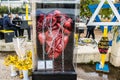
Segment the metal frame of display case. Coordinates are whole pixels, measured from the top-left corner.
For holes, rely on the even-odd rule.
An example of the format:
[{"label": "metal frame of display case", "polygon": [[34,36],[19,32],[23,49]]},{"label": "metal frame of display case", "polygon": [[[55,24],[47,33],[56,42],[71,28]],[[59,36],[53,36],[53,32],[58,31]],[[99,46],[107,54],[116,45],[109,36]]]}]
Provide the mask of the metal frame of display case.
[{"label": "metal frame of display case", "polygon": [[[33,45],[33,57],[32,55],[33,61],[33,72],[36,70],[38,58],[37,54],[37,50],[36,47],[37,49],[36,45],[37,47],[36,42],[36,37],[37,39],[36,32],[36,4],[39,3],[59,3],[64,4],[62,3],[72,4],[70,3],[75,4],[80,4],[79,0],[70,0],[62,1],[56,0],[58,1],[52,0],[53,1],[43,0],[45,1],[41,0],[39,1],[37,0],[36,0],[32,2],[32,16],[33,26],[33,30],[32,35],[33,33],[32,37],[33,41],[32,39]],[[53,79],[51,80],[59,79],[57,78],[62,79],[64,80],[64,78],[67,79],[68,78],[68,80],[71,80],[72,79],[72,75],[74,75],[74,80],[76,77],[76,73],[72,72],[74,73],[69,73],[62,71],[64,72],[58,73],[60,72],[54,72],[52,75],[51,72],[46,72],[48,73],[44,72],[40,75],[36,73],[35,74],[38,78],[38,76],[41,77],[41,80],[47,80],[48,80],[48,79],[46,79],[46,77],[50,78],[51,78],[51,79],[49,79],[50,80]],[[76,60],[76,56],[75,58],[75,55],[73,55],[73,59],[74,57],[75,59],[72,60],[74,60],[73,62],[74,64]],[[76,9],[75,12],[75,16],[79,14]],[[52,79],[51,76],[56,76],[56,78],[54,77],[52,77]],[[77,5],[74,6],[77,8]],[[72,66],[75,67],[75,65]],[[65,75],[64,77],[62,76]],[[71,78],[70,76],[71,74]],[[66,77],[67,75],[68,77]],[[42,77],[43,76],[45,77]]]}]

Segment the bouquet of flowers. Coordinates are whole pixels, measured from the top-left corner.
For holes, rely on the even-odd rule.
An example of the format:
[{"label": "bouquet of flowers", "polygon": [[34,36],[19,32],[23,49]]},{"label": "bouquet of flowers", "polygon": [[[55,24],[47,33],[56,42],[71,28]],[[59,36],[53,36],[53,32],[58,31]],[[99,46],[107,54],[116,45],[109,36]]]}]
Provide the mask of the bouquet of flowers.
[{"label": "bouquet of flowers", "polygon": [[22,59],[24,60],[19,59],[17,65],[16,63],[16,67],[20,70],[25,70],[32,69],[32,62],[30,58],[26,58],[28,59]]},{"label": "bouquet of flowers", "polygon": [[30,51],[28,51],[25,59],[18,59],[18,60],[15,66],[17,67],[15,68],[18,68],[20,70],[27,70],[32,69],[32,52]]},{"label": "bouquet of flowers", "polygon": [[12,65],[16,65],[17,61],[18,63],[18,59],[17,55],[12,55],[14,56],[11,55],[9,55],[5,58],[4,63],[6,66]]},{"label": "bouquet of flowers", "polygon": [[[14,66],[15,69],[15,67],[21,71],[22,70],[28,70],[28,75],[30,76],[32,72],[32,52],[31,51],[27,51],[26,53],[26,57],[23,59],[22,60],[19,56],[15,55],[8,55],[4,60],[4,64],[7,66],[11,65]],[[20,78],[23,78],[23,73],[20,73]]]}]

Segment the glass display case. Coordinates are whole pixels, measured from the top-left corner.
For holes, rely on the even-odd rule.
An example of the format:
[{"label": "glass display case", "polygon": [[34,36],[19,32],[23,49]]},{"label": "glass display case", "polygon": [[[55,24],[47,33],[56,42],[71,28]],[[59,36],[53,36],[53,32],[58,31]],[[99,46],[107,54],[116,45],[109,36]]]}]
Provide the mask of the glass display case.
[{"label": "glass display case", "polygon": [[77,9],[78,4],[80,4],[79,0],[43,0],[37,1],[39,0],[32,2],[32,6],[33,30],[33,42],[34,46],[33,61],[33,69],[32,80],[75,80],[77,79],[77,75],[75,71],[75,67],[74,62],[76,61],[73,61],[75,57],[74,54],[74,38],[75,24],[76,16],[80,14],[77,11],[80,9]]}]

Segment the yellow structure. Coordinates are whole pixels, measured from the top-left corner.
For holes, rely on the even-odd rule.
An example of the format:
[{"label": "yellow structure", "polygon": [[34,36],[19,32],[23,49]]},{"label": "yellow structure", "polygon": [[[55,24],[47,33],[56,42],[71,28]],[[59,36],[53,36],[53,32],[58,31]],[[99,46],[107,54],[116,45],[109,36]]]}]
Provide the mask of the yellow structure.
[{"label": "yellow structure", "polygon": [[15,31],[12,30],[0,30],[0,32],[5,33],[10,33]]},{"label": "yellow structure", "polygon": [[75,46],[78,46],[78,38],[79,34],[77,33],[74,34],[75,42]]},{"label": "yellow structure", "polygon": [[28,4],[26,2],[26,20],[28,20],[28,10],[29,12],[28,8]]},{"label": "yellow structure", "polygon": [[28,25],[31,26],[32,24],[31,18],[27,15],[29,15],[29,6],[27,2],[25,6],[26,6],[26,20],[28,20]]},{"label": "yellow structure", "polygon": [[107,54],[101,54],[101,67],[103,68],[105,63],[106,55]]},{"label": "yellow structure", "polygon": [[[101,67],[103,68],[105,63],[106,55],[107,54],[102,53],[101,56],[101,64],[102,66]],[[108,35],[108,28],[105,26],[104,28],[103,37],[107,37]]]}]

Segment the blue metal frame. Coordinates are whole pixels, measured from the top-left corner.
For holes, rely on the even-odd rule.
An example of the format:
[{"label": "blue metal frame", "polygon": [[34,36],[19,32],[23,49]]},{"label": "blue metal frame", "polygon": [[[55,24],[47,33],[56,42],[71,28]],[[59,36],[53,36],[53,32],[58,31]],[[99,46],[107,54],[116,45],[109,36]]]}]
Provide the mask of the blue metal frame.
[{"label": "blue metal frame", "polygon": [[[92,12],[93,14],[98,6],[98,4],[93,4],[95,5],[90,5],[88,6],[91,12]],[[105,4],[101,7],[104,8],[110,8],[110,5],[109,4]],[[96,19],[96,22],[101,22],[101,21],[98,15],[97,15],[95,19]],[[116,16],[114,16],[111,22],[115,22],[117,20]],[[118,3],[116,4],[114,4],[116,8],[119,8],[120,6],[120,4]],[[111,31],[112,27],[113,26],[108,26],[108,31]],[[104,27],[105,26],[100,26],[100,27],[103,32]],[[120,10],[118,10],[118,11],[120,15]]]},{"label": "blue metal frame", "polygon": [[[98,63],[96,65],[96,71],[98,71],[109,72],[109,68],[108,64],[105,64],[103,68],[100,68],[100,65],[102,64]],[[98,4],[94,4],[96,5],[90,5],[88,6],[91,12],[94,13],[96,9],[98,6]],[[104,8],[110,8],[110,5],[109,4],[105,4],[101,7]],[[101,21],[98,15],[97,15],[95,19],[96,19],[96,22],[101,22]],[[111,21],[112,22],[116,22],[117,19],[115,15]],[[119,2],[118,4],[114,4],[116,8],[119,8],[120,6]],[[112,27],[113,26],[108,26],[108,31],[111,31]],[[100,27],[103,33],[104,27],[105,26],[100,26]],[[117,38],[119,42],[120,38],[120,37]],[[120,10],[118,10],[118,11],[120,15]]]}]

